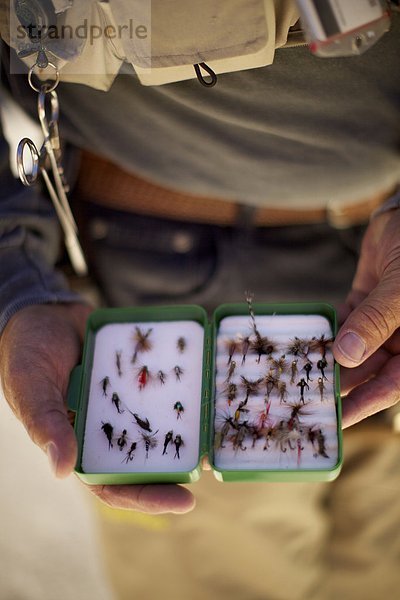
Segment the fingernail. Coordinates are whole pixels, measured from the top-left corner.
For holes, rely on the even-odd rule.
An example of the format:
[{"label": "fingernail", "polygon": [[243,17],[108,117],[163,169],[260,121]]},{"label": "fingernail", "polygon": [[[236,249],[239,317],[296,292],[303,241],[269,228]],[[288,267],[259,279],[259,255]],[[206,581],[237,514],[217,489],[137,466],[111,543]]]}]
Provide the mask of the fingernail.
[{"label": "fingernail", "polygon": [[342,337],[339,342],[338,347],[339,351],[347,358],[353,362],[359,362],[365,354],[366,348],[366,344],[363,339],[353,332],[349,332]]},{"label": "fingernail", "polygon": [[59,452],[57,447],[53,442],[49,442],[46,447],[46,451],[47,455],[53,474],[57,476],[57,470],[59,458]]}]

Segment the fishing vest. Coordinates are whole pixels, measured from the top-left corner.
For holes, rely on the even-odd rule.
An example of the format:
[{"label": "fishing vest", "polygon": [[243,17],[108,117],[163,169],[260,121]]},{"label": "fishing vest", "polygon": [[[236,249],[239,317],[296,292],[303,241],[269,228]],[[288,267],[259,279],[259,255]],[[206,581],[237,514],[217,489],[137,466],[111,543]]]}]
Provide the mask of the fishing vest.
[{"label": "fishing vest", "polygon": [[40,44],[28,35],[32,6],[45,11],[36,18],[44,26],[42,43],[50,62],[57,66],[62,81],[85,84],[100,90],[108,90],[124,61],[130,61],[142,85],[159,85],[199,77],[206,81],[210,72],[217,74],[268,66],[273,63],[275,49],[288,44],[288,31],[299,19],[295,0],[114,0],[108,2],[97,0],[15,0],[11,14],[4,14],[10,0],[0,0],[2,38],[16,51],[19,57],[16,67],[21,59],[28,68],[34,64]]}]

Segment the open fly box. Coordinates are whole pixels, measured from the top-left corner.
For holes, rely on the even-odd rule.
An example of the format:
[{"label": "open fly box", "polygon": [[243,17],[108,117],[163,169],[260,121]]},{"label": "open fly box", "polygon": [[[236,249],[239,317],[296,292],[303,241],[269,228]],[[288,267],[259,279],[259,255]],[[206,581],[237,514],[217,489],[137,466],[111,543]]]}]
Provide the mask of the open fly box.
[{"label": "open fly box", "polygon": [[326,303],[278,304],[254,304],[226,304],[217,308],[210,323],[204,310],[199,306],[171,306],[96,310],[88,319],[82,363],[73,370],[68,391],[68,407],[76,412],[75,427],[79,447],[76,471],[79,477],[89,484],[125,484],[159,482],[189,483],[200,479],[202,458],[206,455],[217,479],[223,481],[331,481],[338,475],[342,464],[342,445],[339,370],[334,361],[331,346],[337,327],[335,310]]}]

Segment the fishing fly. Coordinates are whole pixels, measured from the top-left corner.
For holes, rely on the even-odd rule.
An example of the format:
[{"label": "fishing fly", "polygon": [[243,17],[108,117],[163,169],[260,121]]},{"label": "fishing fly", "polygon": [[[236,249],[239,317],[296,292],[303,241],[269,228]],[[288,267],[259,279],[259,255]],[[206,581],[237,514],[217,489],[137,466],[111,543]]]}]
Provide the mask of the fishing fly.
[{"label": "fishing fly", "polygon": [[182,376],[184,372],[182,368],[180,366],[176,365],[174,368],[174,372],[176,377],[176,380],[180,382],[181,380],[181,376]]},{"label": "fishing fly", "polygon": [[137,424],[142,429],[149,432],[152,432],[151,426],[148,418],[143,419],[136,413],[131,413],[135,420]]},{"label": "fishing fly", "polygon": [[159,370],[157,374],[158,380],[160,381],[161,385],[164,385],[166,381],[167,375],[161,370]]},{"label": "fishing fly", "polygon": [[169,444],[173,441],[173,431],[171,430],[167,432],[164,439],[164,443],[162,455],[168,454],[167,452],[167,448]]},{"label": "fishing fly", "polygon": [[148,459],[149,454],[149,450],[155,449],[158,445],[158,441],[156,437],[155,437],[158,432],[158,429],[157,431],[151,434],[146,434],[142,432],[140,432],[142,438],[142,442],[145,448],[146,455],[146,459]]},{"label": "fishing fly", "polygon": [[124,411],[125,410],[121,410],[120,405],[121,405],[121,401],[117,393],[114,392],[112,395],[112,399],[111,400],[112,404],[116,407],[118,414],[122,414]]},{"label": "fishing fly", "polygon": [[324,400],[324,398],[325,386],[323,377],[319,377],[318,380],[317,389],[319,390],[320,394],[320,399],[322,403]]},{"label": "fishing fly", "polygon": [[325,338],[325,334],[323,334],[318,338],[314,337],[311,339],[310,346],[313,351],[319,351],[321,354],[323,358],[325,358],[327,349],[331,347],[334,341],[334,337]]},{"label": "fishing fly", "polygon": [[257,327],[253,305],[253,301],[254,295],[246,291],[246,300],[248,307],[255,339],[250,342],[250,349],[257,354],[257,362],[259,365],[262,355],[270,355],[274,352],[275,348],[275,344],[267,337],[263,337],[260,333]]},{"label": "fishing fly", "polygon": [[180,459],[180,449],[184,444],[182,437],[180,434],[177,434],[173,443],[174,443],[175,447],[175,452],[174,459],[176,458]]},{"label": "fishing fly", "polygon": [[115,362],[117,370],[119,377],[121,377],[123,373],[122,374],[121,359],[122,355],[122,351],[116,351],[115,356]]},{"label": "fishing fly", "polygon": [[312,370],[313,364],[312,362],[308,360],[304,366],[303,369],[306,373],[307,378],[307,382],[312,381],[313,381],[310,377],[310,373]]},{"label": "fishing fly", "polygon": [[325,436],[320,428],[314,429],[314,425],[308,429],[307,436],[308,440],[312,445],[313,449],[315,450],[314,457],[315,459],[319,455],[325,458],[330,458],[326,451]]},{"label": "fishing fly", "polygon": [[286,360],[286,356],[282,355],[279,359],[271,359],[270,362],[270,369],[274,371],[277,378],[278,379],[280,378],[282,374],[286,372],[288,364]]},{"label": "fishing fly", "polygon": [[251,395],[257,395],[260,389],[261,383],[265,382],[263,377],[261,377],[256,380],[250,380],[248,379],[242,375],[241,378],[241,384],[244,389],[246,394],[245,399],[245,401],[246,405],[248,400]]},{"label": "fishing fly", "polygon": [[135,332],[133,338],[135,343],[134,352],[131,361],[132,364],[135,364],[139,353],[147,352],[151,350],[152,346],[152,343],[149,337],[153,329],[149,328],[145,333],[137,326],[135,326]]},{"label": "fishing fly", "polygon": [[227,364],[230,365],[234,354],[238,351],[239,346],[239,342],[236,339],[232,339],[227,341],[226,346],[227,344],[228,356],[228,360]]},{"label": "fishing fly", "polygon": [[293,385],[298,375],[298,369],[297,367],[298,359],[296,359],[292,361],[291,366],[291,375],[290,384]]},{"label": "fishing fly", "polygon": [[246,358],[250,345],[250,340],[249,336],[245,336],[242,341],[241,348],[242,354],[242,358],[241,365],[243,366],[245,364]]},{"label": "fishing fly", "polygon": [[187,343],[184,337],[179,337],[177,341],[177,348],[178,350],[181,354],[184,353],[185,349],[186,349]]},{"label": "fishing fly", "polygon": [[138,386],[140,391],[144,389],[148,383],[151,377],[150,374],[148,367],[144,364],[139,370],[137,378]]},{"label": "fishing fly", "polygon": [[235,371],[237,364],[233,359],[230,363],[228,370],[228,372],[226,381],[229,383]]},{"label": "fishing fly", "polygon": [[278,380],[274,375],[272,371],[270,370],[264,380],[266,389],[265,400],[266,402],[269,401],[271,393],[272,393],[273,389],[277,386]]},{"label": "fishing fly", "polygon": [[286,382],[282,381],[279,381],[277,387],[278,387],[278,391],[280,402],[280,403],[285,402],[288,395],[287,387]]},{"label": "fishing fly", "polygon": [[117,441],[117,444],[121,452],[123,449],[127,444],[127,431],[128,430],[124,429],[121,434]]},{"label": "fishing fly", "polygon": [[135,451],[137,447],[137,442],[132,442],[129,450],[128,450],[124,459],[125,460],[121,461],[127,463],[133,460]]},{"label": "fishing fly", "polygon": [[236,398],[237,394],[237,384],[230,382],[222,391],[223,396],[227,398],[228,403],[229,407]]},{"label": "fishing fly", "polygon": [[300,398],[303,403],[304,403],[304,390],[306,387],[308,391],[310,388],[308,384],[305,380],[304,378],[301,378],[299,382],[297,383],[297,387],[300,387]]},{"label": "fishing fly", "polygon": [[324,371],[325,369],[328,365],[327,361],[325,357],[324,357],[319,360],[318,359],[317,366],[318,370],[320,371],[323,379],[326,380],[327,380],[327,378]]},{"label": "fishing fly", "polygon": [[110,384],[110,378],[107,376],[100,381],[100,386],[101,384],[103,392],[103,396],[107,396],[107,390]]},{"label": "fishing fly", "polygon": [[108,441],[109,449],[109,450],[114,447],[112,441],[114,428],[113,427],[110,423],[106,422],[107,423],[102,422],[102,426],[101,428],[103,431]]},{"label": "fishing fly", "polygon": [[178,401],[174,404],[173,408],[175,411],[177,415],[177,420],[182,418],[182,414],[184,413],[184,408],[181,402],[179,401]]}]

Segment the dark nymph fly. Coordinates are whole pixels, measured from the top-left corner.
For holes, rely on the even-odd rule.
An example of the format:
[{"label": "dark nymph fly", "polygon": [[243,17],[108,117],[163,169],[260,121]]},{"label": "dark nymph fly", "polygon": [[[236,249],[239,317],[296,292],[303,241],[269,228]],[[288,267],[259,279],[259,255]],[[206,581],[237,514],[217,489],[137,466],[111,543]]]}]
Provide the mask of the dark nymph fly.
[{"label": "dark nymph fly", "polygon": [[101,384],[103,392],[103,396],[107,396],[107,390],[110,384],[110,378],[107,376],[105,376],[100,382],[100,386]]},{"label": "dark nymph fly", "polygon": [[117,441],[117,445],[118,445],[120,451],[122,451],[127,444],[127,431],[128,430],[124,429],[121,434]]},{"label": "dark nymph fly", "polygon": [[121,401],[117,393],[114,392],[112,395],[112,399],[111,400],[112,404],[116,407],[118,414],[122,414],[124,411],[125,410],[121,410]]},{"label": "dark nymph fly", "polygon": [[148,418],[142,419],[137,413],[133,413],[129,411],[131,413],[135,420],[137,425],[142,429],[149,432],[152,432],[151,426]]},{"label": "dark nymph fly", "polygon": [[137,442],[132,442],[129,450],[128,450],[124,459],[122,462],[124,462],[127,464],[133,460],[136,448],[137,448]]},{"label": "dark nymph fly", "polygon": [[122,351],[116,351],[115,356],[115,361],[117,370],[119,377],[121,377],[123,373],[122,372],[121,359],[122,355]]},{"label": "dark nymph fly", "polygon": [[174,372],[176,377],[176,380],[180,382],[181,380],[181,376],[182,376],[184,372],[182,368],[180,366],[176,365],[174,368]]},{"label": "dark nymph fly", "polygon": [[166,455],[168,446],[173,440],[173,431],[171,430],[167,432],[164,439],[164,443],[162,455]]},{"label": "dark nymph fly", "polygon": [[173,442],[175,446],[175,452],[174,459],[176,458],[180,459],[180,449],[184,444],[182,438],[183,437],[179,434],[177,434]]},{"label": "dark nymph fly", "polygon": [[109,449],[113,448],[113,443],[112,443],[114,427],[109,423],[107,421],[106,423],[102,422],[102,426],[101,429],[104,433],[108,441],[108,445]]}]

